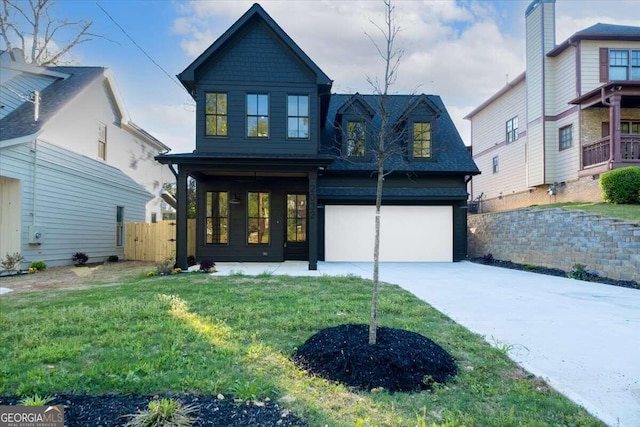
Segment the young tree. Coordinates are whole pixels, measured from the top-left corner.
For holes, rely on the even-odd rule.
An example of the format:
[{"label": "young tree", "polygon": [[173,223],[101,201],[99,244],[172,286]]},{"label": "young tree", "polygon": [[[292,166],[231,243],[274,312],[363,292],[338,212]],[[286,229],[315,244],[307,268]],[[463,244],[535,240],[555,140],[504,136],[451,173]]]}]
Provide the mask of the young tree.
[{"label": "young tree", "polygon": [[51,14],[52,0],[2,0],[2,6],[0,12],[0,27],[1,39],[4,45],[2,48],[7,50],[15,61],[15,48],[21,49],[25,62],[43,66],[58,64],[68,52],[77,45],[91,40],[98,35],[89,32],[94,22],[85,20],[75,21],[54,18]]},{"label": "young tree", "polygon": [[385,162],[393,152],[397,150],[398,137],[390,120],[391,114],[388,98],[389,91],[397,77],[397,71],[404,51],[395,46],[395,41],[400,29],[395,20],[395,7],[391,0],[384,0],[385,8],[385,25],[382,26],[370,20],[382,36],[383,43],[377,42],[374,38],[367,34],[374,45],[385,66],[385,72],[381,81],[368,75],[366,78],[378,100],[378,112],[380,116],[380,124],[376,137],[376,151],[377,175],[375,210],[375,227],[373,271],[373,283],[369,329],[369,344],[374,345],[377,341],[378,307],[379,279],[380,229],[380,216],[384,178],[390,171],[385,171]]}]

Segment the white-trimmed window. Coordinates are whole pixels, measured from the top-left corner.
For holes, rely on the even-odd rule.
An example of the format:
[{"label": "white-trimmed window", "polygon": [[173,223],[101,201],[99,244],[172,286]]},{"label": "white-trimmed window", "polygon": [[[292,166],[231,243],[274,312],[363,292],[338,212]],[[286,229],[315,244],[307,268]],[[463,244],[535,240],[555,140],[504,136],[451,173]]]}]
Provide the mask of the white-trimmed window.
[{"label": "white-trimmed window", "polygon": [[506,122],[506,142],[507,144],[517,140],[518,138],[518,116],[516,116]]},{"label": "white-trimmed window", "polygon": [[570,148],[572,145],[572,125],[568,125],[559,129],[559,150],[561,151]]},{"label": "white-trimmed window", "polygon": [[624,80],[640,80],[640,50],[618,49],[611,49],[609,52],[609,81]]},{"label": "white-trimmed window", "polygon": [[492,170],[494,174],[499,172],[499,158],[498,156],[494,156],[492,159]]},{"label": "white-trimmed window", "polygon": [[107,128],[106,124],[99,123],[98,128],[98,158],[103,159],[101,160],[106,160],[107,144]]}]

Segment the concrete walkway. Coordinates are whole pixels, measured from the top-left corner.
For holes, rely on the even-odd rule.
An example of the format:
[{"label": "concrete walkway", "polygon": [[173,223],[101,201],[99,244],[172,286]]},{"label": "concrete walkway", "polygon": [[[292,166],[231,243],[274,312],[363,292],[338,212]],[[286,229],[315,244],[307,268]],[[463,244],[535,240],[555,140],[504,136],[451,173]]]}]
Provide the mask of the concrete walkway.
[{"label": "concrete walkway", "polygon": [[[469,329],[483,336],[491,344],[511,347],[510,357],[531,373],[541,377],[556,389],[611,426],[640,427],[640,290],[624,288],[462,262],[458,263],[383,263],[380,269],[381,280],[401,286]],[[319,263],[317,271],[309,271],[305,262],[279,263],[221,263],[217,265],[220,275],[242,272],[251,276],[265,273],[309,276],[354,274],[366,278],[372,278],[371,263]]]}]

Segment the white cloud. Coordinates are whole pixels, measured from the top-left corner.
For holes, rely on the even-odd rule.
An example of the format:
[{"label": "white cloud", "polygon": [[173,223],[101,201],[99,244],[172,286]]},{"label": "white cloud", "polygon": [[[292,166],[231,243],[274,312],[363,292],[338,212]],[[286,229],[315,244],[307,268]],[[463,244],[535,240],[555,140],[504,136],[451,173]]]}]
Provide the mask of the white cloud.
[{"label": "white cloud", "polygon": [[[397,81],[392,89],[394,93],[421,92],[440,95],[465,142],[469,143],[469,123],[462,118],[525,69],[524,12],[530,1],[397,1],[397,22],[401,29],[397,41],[404,53]],[[366,81],[365,75],[381,76],[384,65],[367,34],[377,40],[379,33],[369,20],[384,23],[384,5],[377,1],[262,1],[261,5],[285,31],[334,82],[333,91],[370,93],[372,89]],[[251,7],[252,1],[193,1],[180,4],[180,15],[174,23],[174,31],[183,35],[182,48],[193,58],[199,55]],[[599,22],[640,26],[640,12],[637,1],[592,1],[584,2],[559,0],[556,5],[556,41],[560,43],[575,32]]]},{"label": "white cloud", "polygon": [[149,105],[131,110],[131,115],[136,123],[166,145],[170,147],[172,152],[176,153],[187,152],[192,152],[195,148],[195,117],[194,106],[185,104],[175,105],[150,104]]}]

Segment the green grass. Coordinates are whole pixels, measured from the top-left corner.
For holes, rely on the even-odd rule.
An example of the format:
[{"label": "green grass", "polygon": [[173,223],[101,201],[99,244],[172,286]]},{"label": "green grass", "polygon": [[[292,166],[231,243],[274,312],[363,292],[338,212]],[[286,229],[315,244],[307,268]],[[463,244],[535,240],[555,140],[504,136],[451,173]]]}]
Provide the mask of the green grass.
[{"label": "green grass", "polygon": [[568,210],[582,210],[586,212],[600,215],[606,217],[611,217],[635,223],[640,225],[640,205],[600,203],[582,202],[575,202],[571,203],[561,203],[531,206],[539,209],[550,208],[560,208]]},{"label": "green grass", "polygon": [[320,329],[346,323],[366,323],[370,304],[370,282],[353,277],[290,278],[286,277],[211,277],[207,275],[183,274],[169,277],[126,278],[121,285],[73,291],[54,291],[2,296],[0,306],[0,395],[50,395],[55,393],[160,395],[173,393],[232,394],[244,399],[278,399],[282,405],[314,426],[491,426],[602,426],[600,422],[507,359],[507,349],[496,349],[401,288],[382,285],[380,297],[381,325],[411,330],[432,338],[455,357],[460,372],[454,380],[427,393],[356,392],[338,384],[307,376],[288,359],[296,347]]}]

